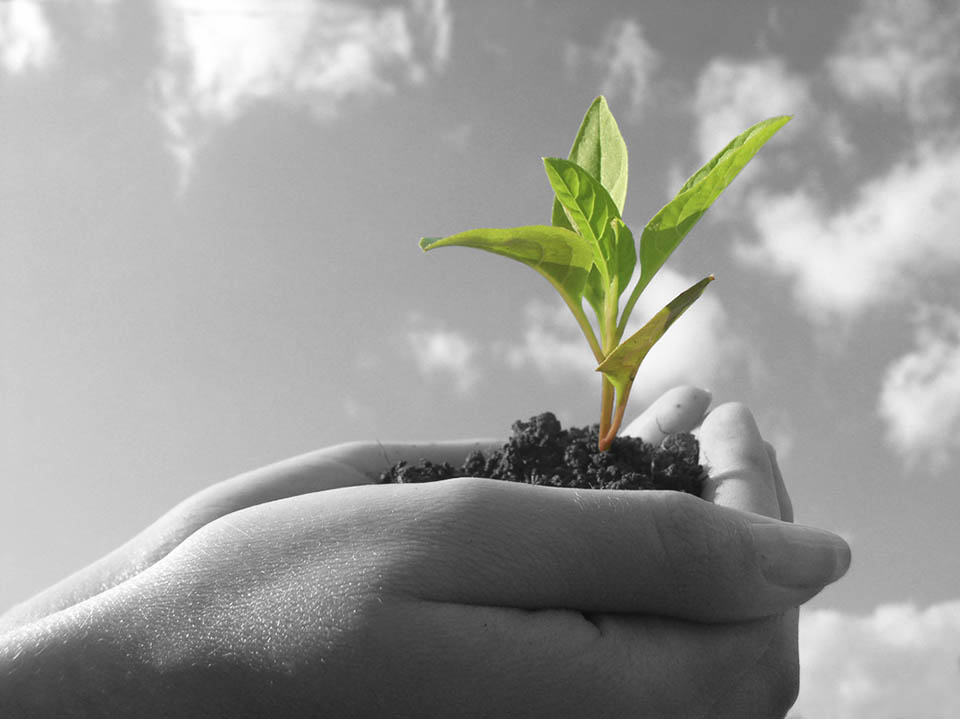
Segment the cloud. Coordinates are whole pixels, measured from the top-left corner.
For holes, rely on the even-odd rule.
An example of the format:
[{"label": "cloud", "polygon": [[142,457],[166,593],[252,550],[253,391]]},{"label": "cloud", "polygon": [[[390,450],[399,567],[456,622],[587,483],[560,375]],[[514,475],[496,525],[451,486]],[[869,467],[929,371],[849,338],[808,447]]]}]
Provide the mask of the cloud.
[{"label": "cloud", "polygon": [[541,373],[545,378],[556,380],[564,376],[575,375],[583,376],[595,370],[596,363],[587,343],[568,308],[559,303],[546,303],[537,301],[529,304],[525,309],[526,324],[521,341],[498,349],[499,354],[509,367],[517,371],[532,368]]},{"label": "cloud", "polygon": [[652,77],[660,65],[659,56],[646,40],[641,26],[633,18],[610,24],[595,61],[601,66],[604,75],[601,85],[601,93],[610,98],[625,97],[629,102],[627,113],[635,117],[639,115],[649,97]]},{"label": "cloud", "polygon": [[40,3],[26,2],[1,2],[0,7],[0,67],[8,73],[14,75],[31,70],[38,70],[47,67],[56,56],[56,45],[48,20]]},{"label": "cloud", "polygon": [[[735,367],[746,361],[742,343],[732,332],[727,314],[718,299],[708,291],[668,331],[652,350],[641,366],[631,397],[635,404],[650,402],[670,387],[686,383],[709,387],[717,384]],[[549,380],[562,381],[571,374],[582,376],[595,370],[596,364],[587,344],[568,309],[561,305],[546,306],[538,303],[528,306],[526,314],[527,324],[522,341],[500,352],[504,361],[514,369],[533,367]],[[665,267],[644,291],[632,314],[625,337],[636,331],[659,310],[695,281]]]},{"label": "cloud", "polygon": [[478,348],[477,344],[463,333],[436,327],[424,328],[421,318],[412,318],[413,327],[406,332],[407,347],[412,351],[419,373],[430,381],[434,381],[442,376],[452,382],[457,393],[463,396],[469,396],[481,378],[481,373],[477,364]]},{"label": "cloud", "polygon": [[951,121],[960,107],[960,7],[955,3],[936,3],[929,0],[864,0],[860,10],[852,19],[848,30],[827,65],[831,78],[841,94],[852,101],[876,103],[887,108],[905,112],[912,121],[922,124],[938,121]]},{"label": "cloud", "polygon": [[960,601],[949,601],[921,609],[911,604],[883,604],[866,616],[849,615],[832,610],[802,610],[800,624],[800,645],[801,689],[799,698],[788,719],[943,719],[960,716],[960,693],[957,689],[960,672]]},{"label": "cloud", "polygon": [[812,107],[811,91],[806,79],[789,72],[781,58],[768,57],[753,61],[740,61],[724,58],[716,58],[707,65],[699,77],[692,102],[692,110],[697,121],[697,146],[704,161],[711,158],[738,134],[757,122],[770,117],[785,114],[796,115],[791,128],[795,132]]},{"label": "cloud", "polygon": [[948,147],[921,146],[911,159],[899,162],[886,173],[862,185],[849,204],[830,210],[819,194],[804,188],[781,194],[754,191],[747,204],[759,241],[738,246],[738,257],[764,271],[772,270],[793,280],[796,299],[815,322],[854,318],[871,307],[900,303],[917,284],[956,271],[960,256],[956,227],[960,226],[960,145]]},{"label": "cloud", "polygon": [[215,130],[233,121],[257,103],[272,101],[306,109],[322,120],[336,117],[350,101],[393,93],[399,86],[423,83],[431,71],[440,71],[449,59],[451,20],[445,0],[411,0],[405,5],[368,5],[340,1],[288,0],[280,5],[270,0],[244,0],[213,12],[192,0],[170,0],[158,3],[163,61],[156,78],[160,115],[169,134],[171,149],[185,173],[189,173],[197,151]]},{"label": "cloud", "polygon": [[641,25],[631,17],[608,23],[597,50],[591,50],[573,42],[568,42],[564,48],[564,62],[568,72],[573,73],[584,65],[600,74],[600,92],[614,105],[621,97],[629,103],[618,114],[638,118],[652,94],[653,77],[661,63],[659,54],[646,40]]},{"label": "cloud", "polygon": [[885,374],[877,409],[887,426],[887,440],[911,466],[927,466],[933,470],[945,470],[960,453],[960,310],[942,307],[925,307],[915,320],[915,349],[889,366]]}]

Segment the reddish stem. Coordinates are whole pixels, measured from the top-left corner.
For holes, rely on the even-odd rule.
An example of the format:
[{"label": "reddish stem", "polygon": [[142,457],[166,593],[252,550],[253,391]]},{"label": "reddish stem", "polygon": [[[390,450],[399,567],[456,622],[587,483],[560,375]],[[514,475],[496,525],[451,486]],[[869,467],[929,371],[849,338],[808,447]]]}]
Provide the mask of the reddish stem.
[{"label": "reddish stem", "polygon": [[608,451],[616,437],[622,423],[625,411],[626,402],[622,401],[618,405],[612,422],[608,432],[601,435],[598,444],[599,451],[603,452]]}]

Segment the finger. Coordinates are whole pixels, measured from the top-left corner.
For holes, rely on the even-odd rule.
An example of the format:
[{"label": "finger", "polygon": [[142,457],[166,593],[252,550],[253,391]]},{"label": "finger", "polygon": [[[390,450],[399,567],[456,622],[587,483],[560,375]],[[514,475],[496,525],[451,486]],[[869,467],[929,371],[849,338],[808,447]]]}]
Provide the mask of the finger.
[{"label": "finger", "polygon": [[[357,533],[356,527],[364,525],[363,538],[379,556],[389,558],[392,571],[384,586],[406,595],[434,601],[528,608],[568,608],[583,611],[658,614],[705,621],[749,619],[776,613],[804,602],[844,572],[844,542],[828,532],[783,523],[716,506],[682,493],[572,490],[470,478],[435,483],[352,488],[300,498],[309,504],[285,507],[319,523],[317,531]],[[289,527],[293,519],[274,519],[273,524]],[[273,503],[264,507],[277,512],[284,503]]]},{"label": "finger", "polygon": [[191,513],[201,525],[222,515],[254,505],[309,493],[353,486],[379,483],[381,474],[400,461],[416,462],[423,458],[436,463],[448,462],[460,466],[471,452],[477,450],[487,451],[502,446],[503,441],[478,439],[440,442],[384,442],[370,441],[345,443],[293,457],[241,475],[209,487],[188,500],[192,508]]},{"label": "finger", "polygon": [[689,432],[699,425],[712,399],[711,392],[690,386],[682,386],[667,391],[626,427],[621,434],[625,436],[638,437],[651,444],[658,445],[667,435],[680,432]]},{"label": "finger", "polygon": [[783,521],[790,522],[794,522],[794,516],[792,503],[779,467],[776,450],[770,443],[766,443],[775,482],[780,513],[780,517]]},{"label": "finger", "polygon": [[749,410],[741,403],[727,403],[716,408],[704,419],[700,432],[701,464],[705,466],[708,474],[702,493],[703,499],[725,507],[780,519],[780,509],[776,484],[767,447]]},{"label": "finger", "polygon": [[380,474],[399,461],[417,461],[421,458],[460,465],[473,450],[488,450],[503,443],[492,440],[466,440],[433,443],[367,442],[346,443],[300,455],[243,474],[211,486],[192,496],[169,512],[117,552],[121,558],[137,552],[144,566],[157,560],[199,528],[225,515],[257,505],[307,494],[347,487],[380,483]]}]

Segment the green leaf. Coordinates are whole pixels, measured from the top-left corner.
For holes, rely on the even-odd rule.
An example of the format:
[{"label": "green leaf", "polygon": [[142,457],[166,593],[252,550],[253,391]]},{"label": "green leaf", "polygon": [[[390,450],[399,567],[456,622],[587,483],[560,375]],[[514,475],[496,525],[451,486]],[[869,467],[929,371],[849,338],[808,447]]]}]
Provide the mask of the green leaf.
[{"label": "green leaf", "polygon": [[563,207],[555,196],[551,221],[553,226],[575,231]]},{"label": "green leaf", "polygon": [[633,235],[629,228],[620,218],[615,218],[611,223],[614,239],[614,246],[613,251],[616,258],[615,264],[617,269],[618,287],[618,297],[628,286],[637,262],[637,251]]},{"label": "green leaf", "polygon": [[620,220],[619,211],[606,189],[584,169],[572,161],[555,158],[543,158],[545,171],[557,197],[575,227],[594,249],[594,261],[606,285],[621,275],[618,265],[617,236],[613,228],[613,220]]},{"label": "green leaf", "polygon": [[[568,159],[576,163],[602,184],[614,201],[622,215],[627,190],[628,172],[628,156],[626,144],[604,97],[599,95],[586,112],[571,149]],[[559,202],[555,199],[553,211],[554,224],[563,223],[564,214]]]},{"label": "green leaf", "polygon": [[[611,224],[614,245],[613,252],[615,260],[612,264],[616,269],[615,278],[617,282],[616,296],[619,297],[627,288],[634,271],[637,259],[636,249],[632,232],[619,218],[615,218]],[[604,311],[603,306],[606,292],[600,273],[595,265],[590,274],[584,292],[584,296],[593,308],[599,319],[603,317]]]},{"label": "green leaf", "polygon": [[604,302],[606,291],[603,279],[595,263],[591,269],[584,290],[583,296],[593,309],[599,322],[602,326],[604,314]]},{"label": "green leaf", "polygon": [[[715,200],[766,142],[791,119],[788,115],[768,119],[754,125],[735,138],[713,158],[693,175],[682,187],[676,197],[661,209],[649,222],[642,232],[639,249],[641,268],[640,280],[634,292],[637,296]],[[636,299],[631,297],[631,309]]]},{"label": "green leaf", "polygon": [[579,303],[593,260],[593,252],[586,241],[573,231],[551,226],[536,225],[502,229],[479,229],[466,231],[443,238],[423,238],[420,242],[421,249],[428,251],[439,247],[454,246],[470,247],[483,250],[522,262],[541,274],[570,302]]},{"label": "green leaf", "polygon": [[597,371],[602,372],[616,388],[618,395],[618,404],[624,403],[641,364],[654,344],[658,341],[677,318],[702,295],[705,288],[715,277],[709,276],[687,289],[670,302],[639,330],[621,344],[597,367]]}]

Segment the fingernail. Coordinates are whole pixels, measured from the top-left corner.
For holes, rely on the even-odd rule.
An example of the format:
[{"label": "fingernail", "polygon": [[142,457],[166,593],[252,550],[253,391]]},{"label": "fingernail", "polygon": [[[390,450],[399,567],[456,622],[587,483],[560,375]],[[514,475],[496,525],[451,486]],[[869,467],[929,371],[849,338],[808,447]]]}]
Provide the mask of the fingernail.
[{"label": "fingernail", "polygon": [[786,523],[758,523],[751,525],[762,572],[767,580],[779,586],[802,589],[823,587],[837,580],[844,575],[849,567],[851,559],[850,549],[846,542],[835,534],[815,528]]}]

